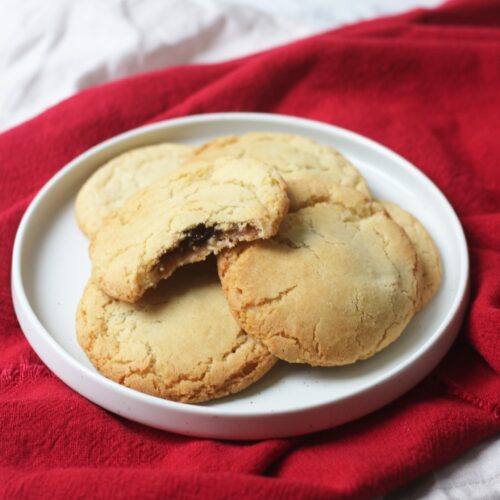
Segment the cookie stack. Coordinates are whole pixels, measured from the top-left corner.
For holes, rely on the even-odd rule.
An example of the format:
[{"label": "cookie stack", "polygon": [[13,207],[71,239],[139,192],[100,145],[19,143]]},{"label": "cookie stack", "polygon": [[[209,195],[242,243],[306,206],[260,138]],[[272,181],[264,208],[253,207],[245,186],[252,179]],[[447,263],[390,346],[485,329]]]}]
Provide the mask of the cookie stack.
[{"label": "cookie stack", "polygon": [[98,169],[82,187],[75,202],[78,225],[89,238],[93,272],[77,310],[78,341],[94,365],[104,376],[140,391],[175,401],[195,403],[237,393],[262,377],[278,360],[329,367],[352,363],[370,357],[398,338],[413,317],[435,294],[441,280],[440,258],[434,243],[420,222],[393,203],[375,201],[359,171],[336,150],[303,137],[274,133],[251,133],[241,136],[221,137],[195,149],[173,143],[150,146],[124,153]]}]

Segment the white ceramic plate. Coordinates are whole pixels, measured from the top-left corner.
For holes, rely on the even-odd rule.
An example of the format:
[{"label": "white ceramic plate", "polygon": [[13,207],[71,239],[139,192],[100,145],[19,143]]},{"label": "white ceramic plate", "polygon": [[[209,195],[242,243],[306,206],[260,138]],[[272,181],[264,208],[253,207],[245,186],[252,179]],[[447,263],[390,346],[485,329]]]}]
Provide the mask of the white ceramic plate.
[{"label": "white ceramic plate", "polygon": [[[312,121],[284,116],[247,113],[222,113],[187,117],[158,123],[137,129],[108,140],[76,158],[49,181],[28,208],[19,227],[13,252],[12,289],[16,313],[29,343],[50,369],[68,385],[93,402],[119,415],[161,429],[196,436],[232,439],[252,439],[289,436],[320,430],[352,420],[379,408],[407,391],[432,370],[449,348],[457,333],[464,313],[468,284],[468,254],[463,231],[455,213],[443,195],[430,180],[403,158],[371,140],[343,129]],[[358,166],[376,197],[394,201],[419,217],[433,237],[441,253],[445,278],[436,297],[415,317],[400,339],[371,359],[341,368],[316,368],[280,363],[259,382],[239,394],[201,405],[190,405],[167,401],[140,393],[106,379],[95,370],[77,343],[75,333],[75,314],[78,302],[90,272],[86,240],[77,227],[72,209],[77,191],[93,171],[109,158],[132,148],[164,141],[199,144],[219,135],[244,133],[250,131],[278,131],[304,135],[337,148]]]}]

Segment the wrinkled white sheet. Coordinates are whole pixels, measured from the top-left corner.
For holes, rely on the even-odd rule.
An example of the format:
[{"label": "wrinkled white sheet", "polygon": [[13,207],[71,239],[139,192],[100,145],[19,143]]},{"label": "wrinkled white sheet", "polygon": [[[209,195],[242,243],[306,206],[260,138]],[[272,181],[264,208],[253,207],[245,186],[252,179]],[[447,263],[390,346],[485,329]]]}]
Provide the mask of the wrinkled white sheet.
[{"label": "wrinkled white sheet", "polygon": [[396,13],[416,5],[436,5],[442,0],[311,0],[307,1],[271,0],[89,0],[82,1],[66,0],[2,0],[0,15],[0,130],[8,128],[38,113],[49,106],[87,87],[128,75],[173,65],[224,60],[258,51],[344,24],[375,17],[384,13]]},{"label": "wrinkled white sheet", "polygon": [[498,436],[494,436],[472,449],[453,462],[415,481],[409,485],[387,496],[385,500],[500,500],[500,440]]},{"label": "wrinkled white sheet", "polygon": [[[2,0],[0,17],[0,130],[6,129],[37,114],[53,104],[85,88],[128,75],[173,65],[219,61],[248,54],[349,23],[404,11],[417,6],[431,7],[440,4],[442,0],[234,0],[88,0],[84,1],[64,0]],[[500,440],[493,438],[475,448],[451,464],[393,494],[389,498],[423,498],[429,500],[454,499],[500,499]]]}]

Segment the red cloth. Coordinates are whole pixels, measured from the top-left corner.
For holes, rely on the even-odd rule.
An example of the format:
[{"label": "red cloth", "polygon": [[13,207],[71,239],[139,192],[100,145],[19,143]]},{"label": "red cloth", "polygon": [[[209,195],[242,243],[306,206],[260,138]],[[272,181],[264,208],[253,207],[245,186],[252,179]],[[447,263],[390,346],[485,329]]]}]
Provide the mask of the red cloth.
[{"label": "red cloth", "polygon": [[[382,494],[448,461],[499,429],[500,355],[498,330],[500,322],[500,139],[500,3],[486,0],[467,3],[452,3],[436,11],[423,11],[342,29],[247,58],[222,64],[168,69],[123,80],[83,92],[26,123],[0,136],[0,262],[0,338],[0,492],[6,497],[40,497],[73,498],[81,496],[199,498],[303,498],[366,497]],[[148,122],[197,113],[238,110],[275,112],[307,117],[355,130],[389,146],[419,166],[444,192],[458,212],[467,233],[472,261],[472,301],[460,338],[436,370],[408,394],[374,414],[341,427],[305,437],[254,442],[227,442],[195,439],[153,430],[112,415],[73,392],[49,372],[27,344],[14,317],[9,290],[10,257],[14,233],[25,208],[39,188],[69,160],[102,140]]]}]

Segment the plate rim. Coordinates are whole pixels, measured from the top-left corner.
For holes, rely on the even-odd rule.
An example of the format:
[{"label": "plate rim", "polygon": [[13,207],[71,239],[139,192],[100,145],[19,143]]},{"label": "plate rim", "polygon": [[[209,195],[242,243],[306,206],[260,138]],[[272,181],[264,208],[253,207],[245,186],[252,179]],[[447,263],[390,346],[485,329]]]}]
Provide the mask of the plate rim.
[{"label": "plate rim", "polygon": [[[58,369],[53,369],[39,353],[32,340],[32,332],[28,334],[20,318],[23,314],[27,316],[26,320],[53,353],[70,365],[77,372],[82,372],[96,384],[140,403],[147,403],[159,408],[173,410],[177,412],[223,418],[228,417],[257,419],[270,416],[270,412],[258,411],[251,413],[241,410],[186,404],[160,398],[139,392],[108,379],[96,371],[82,364],[62,347],[42,324],[29,302],[22,278],[21,256],[29,221],[53,187],[69,172],[75,168],[83,161],[109,147],[149,132],[167,127],[184,126],[216,121],[241,121],[258,120],[281,125],[294,124],[344,137],[374,149],[395,161],[408,172],[419,177],[441,202],[454,226],[453,231],[460,243],[457,254],[462,265],[458,285],[452,305],[432,336],[421,346],[406,357],[404,361],[393,368],[379,380],[367,382],[365,386],[354,390],[342,396],[319,403],[305,404],[298,408],[272,411],[272,415],[278,417],[321,409],[364,394],[378,385],[387,383],[408,370],[415,364],[438,343],[454,320],[467,300],[469,281],[470,265],[466,239],[461,223],[455,211],[448,200],[435,184],[418,168],[399,154],[374,140],[345,128],[314,120],[282,114],[243,112],[224,112],[192,115],[159,121],[132,129],[109,138],[88,149],[74,158],[64,166],[45,183],[32,200],[24,213],[17,229],[12,253],[11,288],[15,312],[24,335],[30,345],[40,357],[46,366],[68,385],[74,391],[81,394],[61,377]],[[449,348],[439,357],[440,361]]]}]

